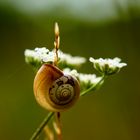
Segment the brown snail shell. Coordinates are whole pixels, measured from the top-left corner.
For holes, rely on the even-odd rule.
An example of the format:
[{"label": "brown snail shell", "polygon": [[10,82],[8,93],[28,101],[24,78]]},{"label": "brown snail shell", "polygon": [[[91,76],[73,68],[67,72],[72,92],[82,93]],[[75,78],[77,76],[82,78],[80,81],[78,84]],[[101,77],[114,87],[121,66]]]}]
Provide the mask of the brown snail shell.
[{"label": "brown snail shell", "polygon": [[78,82],[77,79],[69,75],[64,75],[62,71],[55,66],[50,64],[43,64],[37,73],[34,80],[34,94],[37,101],[41,106],[50,111],[56,112],[60,112],[68,109],[71,107],[72,107],[79,97],[80,93],[80,87]]}]

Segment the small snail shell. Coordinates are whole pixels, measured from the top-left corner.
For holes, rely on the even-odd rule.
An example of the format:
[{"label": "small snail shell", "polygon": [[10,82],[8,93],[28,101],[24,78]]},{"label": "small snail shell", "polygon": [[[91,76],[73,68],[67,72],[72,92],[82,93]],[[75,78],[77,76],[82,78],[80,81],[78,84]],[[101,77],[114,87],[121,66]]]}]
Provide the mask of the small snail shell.
[{"label": "small snail shell", "polygon": [[59,112],[63,111],[70,108],[77,100],[80,94],[80,89],[78,81],[73,77],[69,75],[64,75],[62,71],[55,66],[54,66],[50,64],[43,64],[37,73],[35,77],[34,84],[34,91],[35,97],[37,101],[41,106],[50,111]]}]

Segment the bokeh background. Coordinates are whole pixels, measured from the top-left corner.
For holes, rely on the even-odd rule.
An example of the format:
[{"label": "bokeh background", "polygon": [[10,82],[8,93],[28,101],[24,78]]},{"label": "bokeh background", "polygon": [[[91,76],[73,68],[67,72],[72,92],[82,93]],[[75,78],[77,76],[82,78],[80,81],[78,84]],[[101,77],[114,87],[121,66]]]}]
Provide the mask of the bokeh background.
[{"label": "bokeh background", "polygon": [[[73,0],[69,1],[61,0],[0,0],[0,140],[28,140],[34,131],[46,115],[48,113],[37,104],[34,98],[32,87],[33,81],[35,74],[30,66],[26,65],[24,59],[24,49],[33,49],[36,47],[46,47],[50,49],[53,49],[54,33],[53,29],[55,20],[59,23],[61,35],[61,48],[64,52],[86,57],[87,59],[91,56],[95,58],[104,57],[102,58],[111,57],[109,58],[119,57],[128,64],[120,73],[107,79],[103,87],[98,91],[93,94],[81,98],[77,104],[73,108],[62,114],[63,130],[63,134],[64,140],[132,140],[140,140],[140,65],[140,0]],[[89,62],[87,62],[80,71],[87,73],[91,73],[95,72]]]}]

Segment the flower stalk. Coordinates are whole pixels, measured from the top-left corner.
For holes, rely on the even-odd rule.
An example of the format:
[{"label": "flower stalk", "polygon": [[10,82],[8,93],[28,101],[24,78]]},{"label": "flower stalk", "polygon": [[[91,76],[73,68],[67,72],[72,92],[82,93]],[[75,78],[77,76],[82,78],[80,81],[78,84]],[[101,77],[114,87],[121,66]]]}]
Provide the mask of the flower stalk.
[{"label": "flower stalk", "polygon": [[54,114],[54,112],[49,112],[49,114],[48,114],[40,125],[35,131],[31,137],[30,140],[36,140],[44,128],[49,122],[53,116]]}]

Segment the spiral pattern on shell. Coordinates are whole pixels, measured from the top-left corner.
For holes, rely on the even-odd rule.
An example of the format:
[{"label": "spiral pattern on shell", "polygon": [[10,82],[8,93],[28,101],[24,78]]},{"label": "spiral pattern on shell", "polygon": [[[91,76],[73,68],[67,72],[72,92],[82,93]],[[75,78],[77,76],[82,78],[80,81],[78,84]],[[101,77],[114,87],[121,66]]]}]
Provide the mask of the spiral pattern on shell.
[{"label": "spiral pattern on shell", "polygon": [[58,105],[65,105],[69,103],[75,98],[75,94],[76,94],[74,90],[74,88],[75,84],[72,76],[68,75],[65,75],[59,78],[60,79],[55,80],[50,88],[49,93],[50,98],[52,102]]}]

